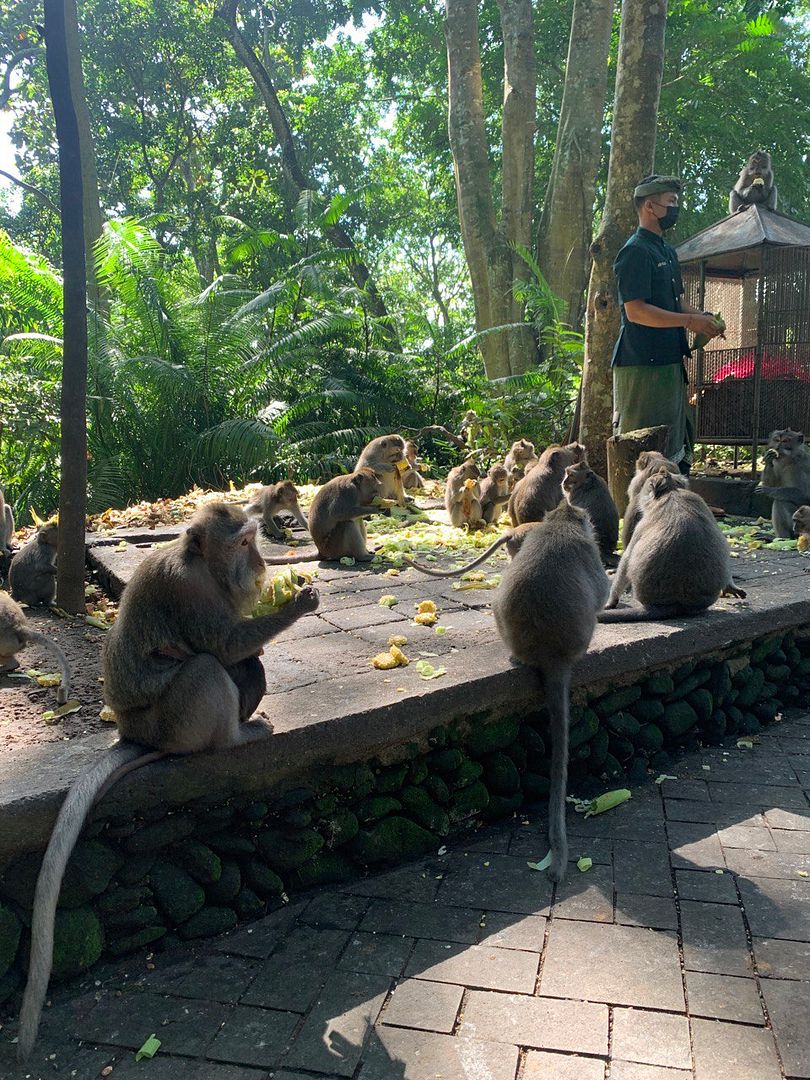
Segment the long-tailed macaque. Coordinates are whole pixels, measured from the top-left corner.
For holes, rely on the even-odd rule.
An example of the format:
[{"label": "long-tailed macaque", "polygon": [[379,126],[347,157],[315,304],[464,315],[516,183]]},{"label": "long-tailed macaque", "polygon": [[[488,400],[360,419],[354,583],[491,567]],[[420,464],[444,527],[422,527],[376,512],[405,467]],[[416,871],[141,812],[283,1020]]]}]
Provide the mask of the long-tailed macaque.
[{"label": "long-tailed macaque", "polygon": [[722,595],[745,597],[745,592],[736,587],[732,577],[728,543],[704,500],[685,488],[685,478],[670,472],[663,466],[646,483],[641,495],[642,513],[628,548],[623,552],[606,607],[615,609],[625,590],[630,587],[641,608],[606,611],[599,616],[599,622],[619,622],[642,621],[697,614],[709,608]]},{"label": "long-tailed macaque", "polygon": [[789,429],[771,432],[766,453],[761,483],[756,490],[772,497],[772,522],[775,534],[778,538],[790,538],[793,534],[793,513],[803,504],[810,502],[810,454],[806,446],[803,433]]},{"label": "long-tailed macaque", "polygon": [[407,440],[405,444],[405,454],[408,464],[408,468],[402,472],[402,479],[403,487],[407,489],[414,488],[420,488],[425,485],[425,481],[418,470],[418,449],[416,443],[411,440]]},{"label": "long-tailed macaque", "polygon": [[499,518],[510,497],[509,474],[505,466],[501,464],[494,464],[489,469],[486,477],[482,479],[480,484],[481,496],[481,517],[487,524],[491,524]]},{"label": "long-tailed macaque", "polygon": [[121,741],[109,750],[72,786],[59,813],[37,880],[31,928],[31,958],[20,1018],[19,1055],[25,1060],[34,1043],[51,970],[55,911],[65,868],[89,811],[100,791],[126,772],[167,753],[189,754],[208,750],[220,751],[268,734],[266,726],[242,727],[265,693],[265,673],[258,657],[264,644],[303,615],[318,608],[318,591],[307,585],[279,614],[248,618],[259,597],[266,564],[256,546],[257,524],[237,508],[219,502],[208,504],[195,514],[180,540],[147,556],[124,590],[117,619],[107,636],[103,654],[104,698],[115,713]]},{"label": "long-tailed macaque", "polygon": [[587,512],[593,526],[603,562],[615,566],[614,553],[618,539],[619,523],[618,511],[605,481],[589,467],[585,460],[567,467],[562,485],[565,497],[570,504],[582,508]]},{"label": "long-tailed macaque", "polygon": [[292,516],[302,528],[307,529],[308,525],[299,505],[297,488],[290,479],[263,487],[256,497],[246,508],[246,513],[262,516],[264,528],[269,535],[278,540],[286,539],[282,526],[277,519],[278,515],[286,512]]},{"label": "long-tailed macaque", "polygon": [[481,504],[481,491],[479,483],[480,472],[474,460],[469,458],[460,465],[451,470],[447,478],[445,488],[445,507],[452,525],[458,528],[465,526],[469,528],[478,528],[483,524]]},{"label": "long-tailed macaque", "polygon": [[11,542],[15,529],[15,524],[12,509],[5,500],[4,494],[2,488],[0,488],[0,557],[6,551],[11,549]]},{"label": "long-tailed macaque", "polygon": [[405,454],[405,441],[401,436],[394,434],[375,438],[363,450],[355,467],[355,472],[363,468],[371,468],[378,476],[382,483],[381,498],[394,500],[400,506],[405,506],[406,502],[402,477],[402,473],[407,466],[407,460]]},{"label": "long-tailed macaque", "polygon": [[529,471],[538,464],[539,460],[536,454],[534,445],[531,441],[524,439],[514,441],[503,462],[509,476],[510,490]]},{"label": "long-tailed macaque", "polygon": [[[792,519],[794,536],[800,541],[799,545],[799,549],[803,551],[810,550],[810,505],[805,505],[798,508],[794,513]],[[804,537],[804,543],[800,542]]]},{"label": "long-tailed macaque", "polygon": [[71,678],[70,666],[62,649],[51,639],[31,627],[19,605],[6,593],[0,591],[0,673],[14,671],[20,666],[16,655],[30,645],[37,645],[51,653],[60,669],[61,682],[57,690],[57,702],[62,705],[68,700]]},{"label": "long-tailed macaque", "polygon": [[641,515],[640,504],[640,498],[641,492],[647,480],[662,467],[675,474],[680,475],[678,466],[658,451],[644,451],[636,458],[635,473],[628,486],[628,503],[623,517],[622,540],[624,549],[628,548],[635,527]]},{"label": "long-tailed macaque", "polygon": [[477,567],[489,558],[496,550],[505,545],[509,557],[513,558],[522,545],[528,532],[539,524],[538,522],[530,522],[507,531],[471,562],[460,568],[440,571],[416,562],[409,564],[414,568],[428,576],[439,577],[453,577],[462,575]]},{"label": "long-tailed macaque", "polygon": [[751,205],[757,204],[771,210],[777,210],[777,188],[775,184],[770,154],[763,150],[758,150],[749,158],[729,196],[729,214],[733,214]]},{"label": "long-tailed macaque", "polygon": [[322,559],[333,560],[349,557],[361,562],[371,561],[374,554],[367,549],[367,535],[363,518],[380,512],[380,507],[372,504],[374,499],[382,496],[383,482],[378,474],[370,468],[358,468],[354,473],[336,477],[324,484],[314,498],[309,510],[309,525],[310,533]]},{"label": "long-tailed macaque", "polygon": [[18,551],[12,561],[9,573],[9,585],[12,596],[19,602],[32,606],[53,604],[56,592],[56,555],[58,536],[58,525],[54,522],[48,522],[39,527],[35,536]]},{"label": "long-tailed macaque", "polygon": [[563,495],[562,486],[566,467],[586,459],[585,448],[576,442],[564,446],[553,445],[544,450],[537,464],[516,485],[512,493],[508,507],[510,517],[513,526],[529,521],[541,521],[545,514],[556,507]]},{"label": "long-tailed macaque", "polygon": [[553,881],[563,880],[567,862],[567,844],[565,820],[568,752],[569,694],[572,669],[588,648],[596,623],[596,616],[608,596],[609,582],[601,563],[593,529],[586,512],[563,501],[534,528],[528,531],[518,552],[503,573],[501,583],[491,602],[500,635],[516,659],[538,670],[543,678],[552,738],[551,787],[549,802],[549,838],[552,858],[548,873]]}]

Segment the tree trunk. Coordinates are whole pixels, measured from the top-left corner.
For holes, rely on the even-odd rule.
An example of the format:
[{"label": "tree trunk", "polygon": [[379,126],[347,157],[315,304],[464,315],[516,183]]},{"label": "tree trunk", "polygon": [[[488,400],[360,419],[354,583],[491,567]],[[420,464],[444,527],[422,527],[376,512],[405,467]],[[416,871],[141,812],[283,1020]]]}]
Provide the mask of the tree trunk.
[{"label": "tree trunk", "polygon": [[[283,176],[293,196],[292,205],[296,204],[302,192],[317,187],[306,175],[299,162],[292,133],[268,71],[243,35],[237,23],[238,0],[227,0],[216,11],[226,25],[229,39],[237,56],[252,77],[266,108],[281,154]],[[367,294],[371,314],[387,321],[392,337],[396,337],[387,307],[377,290],[368,268],[360,256],[350,236],[338,223],[323,230],[325,235],[336,247],[353,252],[355,256],[347,266],[356,285]]]},{"label": "tree trunk", "polygon": [[91,303],[97,309],[105,303],[95,276],[94,247],[103,232],[103,217],[100,204],[98,180],[92,130],[82,71],[77,5],[76,0],[65,0],[66,40],[70,81],[70,89],[78,130],[83,197],[83,212],[86,271]]},{"label": "tree trunk", "polygon": [[593,212],[596,176],[599,168],[602,143],[602,130],[607,84],[608,60],[615,0],[574,0],[563,96],[552,169],[538,228],[537,261],[552,291],[564,304],[562,318],[575,328],[580,328],[584,312],[584,297],[588,279],[589,248],[593,235]]},{"label": "tree trunk", "polygon": [[612,265],[620,248],[638,224],[632,194],[638,180],[654,171],[656,123],[663,66],[667,0],[623,0],[607,193],[601,229],[591,248],[593,260],[587,303],[580,439],[587,447],[591,466],[606,477],[606,441],[612,433],[613,396],[610,363],[613,347],[619,332],[620,314]]},{"label": "tree trunk", "polygon": [[477,0],[446,0],[445,13],[449,94],[448,127],[453,160],[461,231],[472,286],[477,333],[502,326],[506,328],[478,339],[488,378],[495,379],[527,371],[538,359],[532,328],[513,325],[523,322],[523,305],[514,297],[514,281],[528,277],[528,268],[510,244],[530,248],[533,186],[536,76],[531,7],[529,0],[499,0],[504,49],[504,102],[502,120],[503,162],[503,188],[500,221],[496,220],[483,102]]},{"label": "tree trunk", "polygon": [[57,604],[69,612],[82,614],[85,609],[84,585],[87,460],[86,415],[87,365],[87,309],[83,212],[83,193],[80,138],[70,80],[70,66],[67,25],[69,21],[71,0],[45,0],[46,63],[59,149],[64,313],[60,446],[61,470],[57,564]]},{"label": "tree trunk", "polygon": [[636,460],[642,452],[649,451],[665,452],[670,430],[670,425],[660,425],[654,427],[641,429],[608,438],[607,445],[608,481],[611,496],[622,517],[628,505],[627,489],[635,473]]}]

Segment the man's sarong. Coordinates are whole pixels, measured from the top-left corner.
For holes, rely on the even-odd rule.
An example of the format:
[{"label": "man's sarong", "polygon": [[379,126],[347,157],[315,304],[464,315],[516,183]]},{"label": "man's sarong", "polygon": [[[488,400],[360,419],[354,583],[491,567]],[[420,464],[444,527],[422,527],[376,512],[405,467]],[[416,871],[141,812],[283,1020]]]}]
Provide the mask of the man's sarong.
[{"label": "man's sarong", "polygon": [[669,364],[665,366],[617,366],[613,368],[613,388],[614,398],[613,431],[614,435],[659,425],[669,425],[670,432],[665,452],[666,456],[677,463],[684,461],[691,464],[693,459],[694,431],[691,408],[687,400],[687,385],[684,378],[684,370],[682,364]]}]

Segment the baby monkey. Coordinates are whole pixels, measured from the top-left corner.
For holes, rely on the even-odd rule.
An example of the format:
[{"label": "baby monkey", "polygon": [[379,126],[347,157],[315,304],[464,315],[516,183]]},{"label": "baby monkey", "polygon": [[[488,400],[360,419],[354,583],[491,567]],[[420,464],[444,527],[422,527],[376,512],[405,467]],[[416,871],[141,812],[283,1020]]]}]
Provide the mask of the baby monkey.
[{"label": "baby monkey", "polygon": [[470,529],[479,528],[483,523],[481,501],[481,489],[479,484],[480,472],[473,458],[469,458],[460,465],[451,470],[447,478],[445,488],[445,507],[452,525],[458,528],[466,526]]},{"label": "baby monkey", "polygon": [[39,527],[35,536],[19,550],[12,561],[9,573],[9,585],[12,596],[19,602],[33,606],[53,604],[56,593],[56,556],[58,537],[58,526],[56,522],[48,522]]},{"label": "baby monkey", "polygon": [[510,489],[529,471],[540,462],[536,454],[534,444],[530,441],[523,438],[514,442],[504,461],[504,466],[508,472]]},{"label": "baby monkey", "polygon": [[490,467],[486,477],[480,482],[481,498],[481,515],[486,524],[491,524],[499,518],[510,497],[509,474],[505,465],[495,463]]},{"label": "baby monkey", "polygon": [[348,556],[360,562],[370,562],[374,554],[367,549],[367,535],[363,518],[380,512],[379,506],[373,505],[373,500],[382,496],[383,482],[378,474],[370,468],[358,468],[354,473],[333,478],[321,487],[312,502],[309,514],[309,529],[321,558],[327,560],[337,560]]},{"label": "baby monkey", "polygon": [[728,543],[704,500],[686,488],[685,478],[669,472],[663,465],[646,483],[642,493],[642,514],[629,545],[622,555],[605,608],[616,608],[623,593],[629,586],[641,608],[604,612],[599,617],[599,622],[620,622],[643,621],[697,614],[712,606],[722,594],[744,598],[745,592],[736,586],[732,577]]},{"label": "baby monkey", "polygon": [[402,482],[405,489],[425,487],[425,480],[418,471],[418,449],[416,443],[409,439],[405,444],[405,454],[408,464],[408,468],[402,472]]},{"label": "baby monkey", "polygon": [[798,540],[798,550],[803,551],[810,550],[810,505],[805,505],[798,508],[794,513],[792,518],[793,524],[793,531]]},{"label": "baby monkey", "polygon": [[286,536],[280,522],[277,520],[278,515],[287,512],[305,529],[309,528],[299,505],[297,488],[290,479],[279,482],[263,487],[254,500],[246,508],[246,513],[261,516],[267,533],[277,540],[285,540]]},{"label": "baby monkey", "polygon": [[61,705],[68,700],[71,678],[70,666],[62,649],[53,641],[45,635],[32,629],[19,605],[6,592],[0,592],[0,673],[13,671],[20,666],[16,655],[30,645],[37,645],[51,653],[60,669],[61,682],[57,690],[57,702]]},{"label": "baby monkey", "polygon": [[499,633],[515,658],[542,674],[550,721],[552,752],[549,810],[549,838],[552,858],[548,873],[553,881],[563,880],[567,863],[567,843],[565,819],[568,757],[569,693],[572,669],[587,650],[595,628],[597,612],[601,609],[609,592],[608,580],[601,563],[592,526],[585,511],[564,501],[526,533],[520,549],[506,569],[492,603]]}]

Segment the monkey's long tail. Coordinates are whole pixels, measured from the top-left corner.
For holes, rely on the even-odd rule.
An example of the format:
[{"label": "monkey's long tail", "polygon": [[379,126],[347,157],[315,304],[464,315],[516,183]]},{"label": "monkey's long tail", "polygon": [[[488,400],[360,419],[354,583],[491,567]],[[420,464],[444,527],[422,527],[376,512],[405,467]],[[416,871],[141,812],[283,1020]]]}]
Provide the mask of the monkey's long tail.
[{"label": "monkey's long tail", "polygon": [[55,913],[64,872],[88,813],[99,791],[112,774],[135,759],[143,756],[143,749],[134,744],[120,743],[109,749],[94,766],[71,787],[59,812],[40,870],[35,891],[31,930],[31,946],[28,977],[21,1010],[18,1043],[18,1057],[22,1062],[29,1056],[35,1041],[52,968]]},{"label": "monkey's long tail", "polygon": [[69,698],[71,682],[71,669],[68,661],[63,651],[59,645],[47,636],[37,631],[27,630],[26,635],[28,641],[37,644],[51,653],[55,658],[60,669],[61,682],[57,692],[57,704],[64,704]]},{"label": "monkey's long tail", "polygon": [[666,607],[633,607],[604,610],[598,613],[597,618],[598,623],[626,623],[656,621],[700,614],[706,609],[704,608],[689,610],[674,605]]},{"label": "monkey's long tail", "polygon": [[567,866],[568,852],[566,825],[566,804],[569,734],[569,707],[570,671],[568,667],[559,666],[543,672],[546,703],[549,711],[552,749],[551,770],[551,782],[549,800],[549,839],[552,857],[548,872],[552,881],[559,882],[564,878]]},{"label": "monkey's long tail", "polygon": [[412,567],[427,575],[435,577],[451,577],[463,574],[475,568],[485,561],[501,546],[506,543],[509,538],[509,533],[500,537],[475,559],[465,566],[458,569],[443,571],[434,570],[414,561],[410,563]]}]

